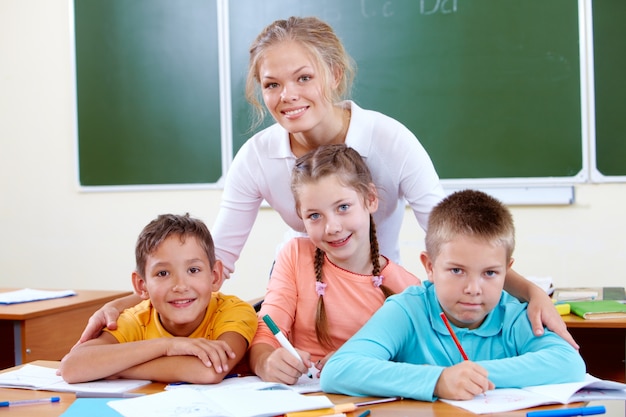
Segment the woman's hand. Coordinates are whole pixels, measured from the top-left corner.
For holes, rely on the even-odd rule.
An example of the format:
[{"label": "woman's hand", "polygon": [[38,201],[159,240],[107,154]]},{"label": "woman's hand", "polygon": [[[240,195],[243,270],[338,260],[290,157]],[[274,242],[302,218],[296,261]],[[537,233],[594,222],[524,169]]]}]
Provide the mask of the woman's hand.
[{"label": "woman's hand", "polygon": [[535,336],[542,336],[544,333],[544,326],[561,337],[573,347],[578,350],[579,346],[568,331],[566,325],[554,305],[551,299],[544,290],[532,282],[526,279],[512,269],[509,269],[505,277],[504,289],[510,294],[517,298],[522,302],[527,301],[528,305],[527,314]]},{"label": "woman's hand", "polygon": [[544,326],[561,337],[576,349],[578,350],[579,346],[569,332],[565,323],[558,312],[549,296],[540,288],[536,286],[537,290],[532,290],[528,306],[527,313],[535,336],[540,336],[544,334]]},{"label": "woman's hand", "polygon": [[80,344],[98,337],[101,333],[103,328],[106,327],[110,330],[114,330],[117,329],[117,320],[122,311],[137,304],[143,300],[138,295],[132,294],[127,296],[110,301],[105,304],[99,309],[93,313],[89,320],[78,341],[72,349]]}]

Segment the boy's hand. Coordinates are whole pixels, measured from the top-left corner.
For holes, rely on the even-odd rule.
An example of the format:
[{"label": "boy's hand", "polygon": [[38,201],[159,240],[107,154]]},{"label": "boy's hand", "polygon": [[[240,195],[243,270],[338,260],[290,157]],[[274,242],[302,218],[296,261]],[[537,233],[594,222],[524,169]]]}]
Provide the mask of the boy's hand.
[{"label": "boy's hand", "polygon": [[262,361],[263,365],[259,376],[265,381],[279,382],[290,385],[295,384],[302,375],[308,373],[310,365],[310,353],[296,349],[303,360],[296,359],[289,351],[282,347],[274,350]]},{"label": "boy's hand", "polygon": [[494,384],[488,380],[488,373],[484,368],[472,361],[465,361],[455,365],[444,369],[439,378],[436,384],[434,392],[435,396],[446,399],[457,400],[468,400],[473,398],[477,395],[495,388]]},{"label": "boy's hand", "polygon": [[205,366],[214,368],[215,372],[220,373],[229,371],[228,360],[236,358],[236,354],[226,342],[222,340],[209,340],[201,338],[175,337],[173,338],[167,338],[167,346],[165,356],[196,356],[203,362]]}]

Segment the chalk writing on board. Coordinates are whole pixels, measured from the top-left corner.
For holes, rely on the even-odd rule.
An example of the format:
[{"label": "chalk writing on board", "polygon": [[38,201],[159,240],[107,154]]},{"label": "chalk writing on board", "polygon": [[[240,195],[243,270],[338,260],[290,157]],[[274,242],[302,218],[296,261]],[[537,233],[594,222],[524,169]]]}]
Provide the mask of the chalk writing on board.
[{"label": "chalk writing on board", "polygon": [[423,15],[430,15],[438,13],[444,14],[448,14],[457,12],[458,8],[458,0],[420,0],[420,13]]},{"label": "chalk writing on board", "polygon": [[[393,1],[386,1],[381,4],[377,1],[367,0],[361,0],[360,5],[361,13],[364,18],[371,18],[379,16],[386,18],[394,17],[395,13]],[[420,15],[446,14],[455,13],[458,11],[458,0],[420,0]]]},{"label": "chalk writing on board", "polygon": [[381,16],[386,18],[394,15],[393,5],[392,1],[388,1],[384,2],[381,7],[379,4],[373,5],[366,0],[361,0],[361,12],[364,18],[369,18],[374,17],[380,14]]}]

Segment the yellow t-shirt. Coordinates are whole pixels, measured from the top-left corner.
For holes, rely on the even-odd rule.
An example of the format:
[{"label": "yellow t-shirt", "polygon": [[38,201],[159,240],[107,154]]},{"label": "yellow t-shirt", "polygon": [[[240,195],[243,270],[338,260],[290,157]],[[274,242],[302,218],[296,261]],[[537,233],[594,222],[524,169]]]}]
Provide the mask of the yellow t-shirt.
[{"label": "yellow t-shirt", "polygon": [[[195,338],[205,338],[213,341],[226,332],[235,332],[240,334],[250,343],[254,336],[257,328],[257,319],[256,314],[252,306],[236,297],[215,292],[214,291],[202,322],[188,337]],[[116,338],[119,343],[131,342],[164,337],[173,337],[161,324],[158,313],[149,300],[145,300],[135,306],[124,311],[119,317],[117,321],[118,326],[117,330],[104,329]]]}]

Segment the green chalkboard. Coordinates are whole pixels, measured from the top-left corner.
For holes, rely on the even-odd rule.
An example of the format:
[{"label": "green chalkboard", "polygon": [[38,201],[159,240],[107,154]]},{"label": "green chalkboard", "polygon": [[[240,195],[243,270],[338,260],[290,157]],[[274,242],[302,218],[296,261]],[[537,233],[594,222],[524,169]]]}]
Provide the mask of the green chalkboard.
[{"label": "green chalkboard", "polygon": [[262,28],[276,19],[296,15],[315,15],[332,25],[359,66],[352,97],[363,107],[379,111],[399,120],[415,133],[430,154],[442,179],[574,177],[583,170],[579,49],[578,2],[574,0],[283,0],[238,0],[230,3],[230,41],[234,139],[236,149],[250,136],[248,107],[243,96],[249,45]]},{"label": "green chalkboard", "polygon": [[74,0],[79,163],[79,182],[84,186],[197,183],[215,183],[222,175],[221,157],[217,23],[216,1],[194,0]]},{"label": "green chalkboard", "polygon": [[597,0],[592,3],[595,91],[596,151],[596,168],[603,176],[626,176],[626,117],[624,117],[624,105],[626,94],[626,29],[624,22],[626,18],[626,2],[622,0]]}]

